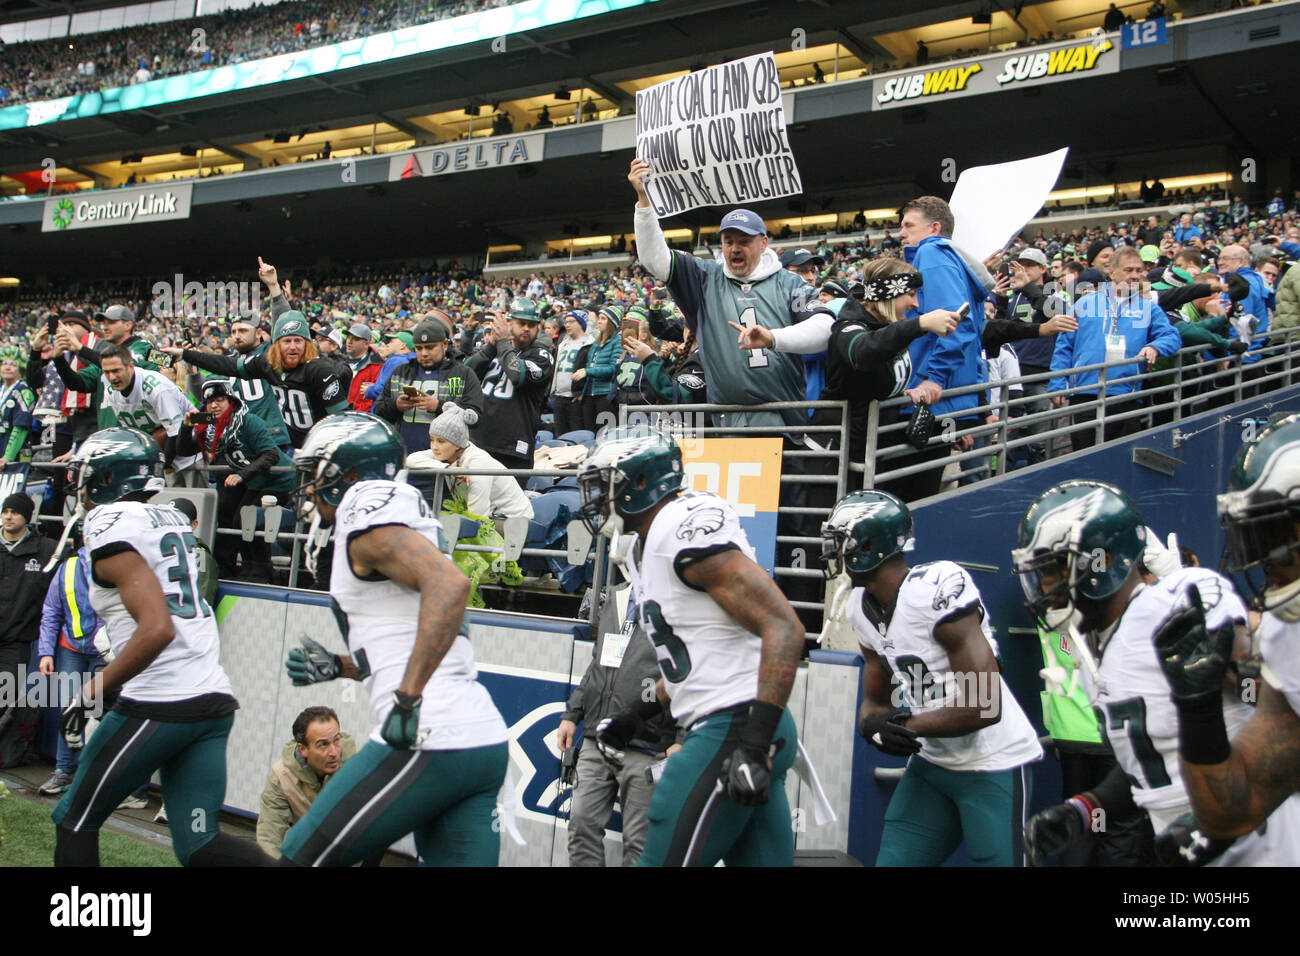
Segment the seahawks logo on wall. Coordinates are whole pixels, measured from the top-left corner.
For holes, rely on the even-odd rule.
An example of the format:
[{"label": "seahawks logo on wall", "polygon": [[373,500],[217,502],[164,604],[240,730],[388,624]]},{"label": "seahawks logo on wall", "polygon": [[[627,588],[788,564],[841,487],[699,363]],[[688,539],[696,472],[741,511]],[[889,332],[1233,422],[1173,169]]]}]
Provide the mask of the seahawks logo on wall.
[{"label": "seahawks logo on wall", "polygon": [[949,609],[960,595],[965,591],[965,575],[958,570],[940,581],[933,598],[932,607],[935,611],[943,611]]},{"label": "seahawks logo on wall", "polygon": [[396,495],[396,489],[393,485],[375,483],[373,487],[366,487],[358,494],[358,498],[349,509],[345,519],[346,523],[354,523],[362,517],[379,511],[393,501]]},{"label": "seahawks logo on wall", "polygon": [[715,507],[706,507],[690,513],[686,519],[678,528],[677,538],[692,541],[698,536],[706,537],[722,529],[725,523],[725,515],[721,508]]}]

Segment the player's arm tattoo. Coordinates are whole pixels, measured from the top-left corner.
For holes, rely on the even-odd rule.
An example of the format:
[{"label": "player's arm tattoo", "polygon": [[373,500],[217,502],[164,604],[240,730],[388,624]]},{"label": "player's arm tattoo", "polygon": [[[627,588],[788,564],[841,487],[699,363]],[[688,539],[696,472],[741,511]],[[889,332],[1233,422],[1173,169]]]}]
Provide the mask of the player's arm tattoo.
[{"label": "player's arm tattoo", "polygon": [[469,580],[423,535],[403,525],[383,525],[351,537],[348,542],[348,556],[354,570],[361,577],[376,572],[419,593],[421,597],[415,644],[398,689],[405,694],[419,695],[459,633],[470,589]]},{"label": "player's arm tattoo", "polygon": [[1260,681],[1260,691],[1255,714],[1234,738],[1228,760],[1218,765],[1190,764],[1180,758],[1185,784],[1196,816],[1208,837],[1225,838],[1243,835],[1260,826],[1277,807],[1300,788],[1300,718],[1291,709],[1283,695],[1265,681]]},{"label": "player's arm tattoo", "polygon": [[757,699],[782,708],[786,705],[802,653],[805,631],[793,609],[767,573],[751,559],[738,550],[733,549],[716,553],[689,564],[682,571],[683,580],[704,591],[743,628],[759,636],[762,642]]},{"label": "player's arm tattoo", "polygon": [[[980,608],[976,604],[968,612],[941,622],[934,628],[934,638],[946,652],[952,667],[952,685],[935,687],[935,691],[944,693],[944,705],[910,718],[906,726],[921,736],[938,737],[962,736],[997,723],[1002,717],[1000,671],[991,647],[980,626]],[[941,681],[948,675],[935,675]]]},{"label": "player's arm tattoo", "polygon": [[165,595],[157,577],[142,556],[134,550],[125,550],[93,561],[93,570],[96,578],[117,589],[124,606],[137,625],[134,633],[123,649],[98,675],[101,689],[93,691],[91,696],[97,698],[118,688],[149,666],[174,638],[174,625]]}]

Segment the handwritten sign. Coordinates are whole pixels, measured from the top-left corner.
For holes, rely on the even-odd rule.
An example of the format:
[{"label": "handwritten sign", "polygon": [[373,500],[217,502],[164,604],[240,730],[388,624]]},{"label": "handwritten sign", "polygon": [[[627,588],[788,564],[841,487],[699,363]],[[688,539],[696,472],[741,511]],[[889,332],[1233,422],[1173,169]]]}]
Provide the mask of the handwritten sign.
[{"label": "handwritten sign", "polygon": [[646,191],[657,216],[661,218],[703,206],[716,205],[734,206],[799,194],[803,191],[801,178],[786,135],[786,120],[775,56],[771,52],[739,59],[660,83],[636,93],[636,127],[637,155],[654,170],[645,180]]}]

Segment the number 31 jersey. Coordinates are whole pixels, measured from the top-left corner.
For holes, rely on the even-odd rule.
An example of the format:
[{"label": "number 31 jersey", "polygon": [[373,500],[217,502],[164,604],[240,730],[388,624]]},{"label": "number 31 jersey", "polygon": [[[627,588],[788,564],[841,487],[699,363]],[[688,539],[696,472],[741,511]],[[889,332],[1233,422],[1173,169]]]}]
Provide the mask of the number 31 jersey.
[{"label": "number 31 jersey", "polygon": [[[382,576],[360,578],[354,573],[348,554],[350,540],[368,530],[389,525],[408,526],[443,551],[443,529],[415,488],[392,481],[374,480],[355,483],[341,499],[336,512],[335,545],[330,590],[340,629],[370,695],[372,715],[377,724],[369,739],[383,744],[379,731],[391,707],[416,641],[421,599],[420,593]],[[502,743],[507,739],[506,727],[486,688],[479,682],[470,642],[463,632],[457,635],[424,688],[419,718],[424,750],[466,749]]]},{"label": "number 31 jersey", "polygon": [[[196,544],[188,519],[171,506],[156,506],[139,502],[121,502],[95,507],[85,521],[85,543],[93,565],[122,551],[133,550],[143,558],[160,583],[173,621],[174,638],[144,670],[125,683],[120,691],[124,699],[160,703],[183,701],[211,693],[232,694],[231,684],[219,662],[219,636],[215,614],[202,595]],[[89,591],[92,607],[104,622],[114,655],[120,655],[135,632],[136,623],[123,603],[117,588],[105,584],[92,572]]]},{"label": "number 31 jersey", "polygon": [[625,566],[633,587],[642,628],[654,643],[660,667],[671,702],[671,714],[684,727],[709,714],[756,699],[762,639],[743,627],[705,592],[685,582],[682,574],[689,563],[728,550],[738,550],[753,560],[755,554],[732,507],[719,496],[702,493],[686,493],[669,503],[655,518],[638,555],[636,539],[629,550]]}]

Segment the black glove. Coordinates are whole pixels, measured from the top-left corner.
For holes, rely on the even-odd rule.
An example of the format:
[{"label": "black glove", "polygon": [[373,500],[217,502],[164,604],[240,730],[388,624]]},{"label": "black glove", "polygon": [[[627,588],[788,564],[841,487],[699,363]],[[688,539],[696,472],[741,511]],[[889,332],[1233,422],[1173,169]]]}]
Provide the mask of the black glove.
[{"label": "black glove", "polygon": [[1089,810],[1085,802],[1077,796],[1066,802],[1052,806],[1036,814],[1027,821],[1024,831],[1024,844],[1032,865],[1042,867],[1048,857],[1059,854],[1077,841],[1084,833]]},{"label": "black glove", "polygon": [[286,669],[294,686],[306,686],[311,684],[333,680],[339,677],[342,671],[341,656],[331,653],[322,645],[304,634],[300,638],[301,648],[293,648],[289,650],[286,662]]},{"label": "black glove", "polygon": [[902,723],[910,715],[909,711],[901,709],[888,714],[874,714],[864,717],[859,726],[859,732],[861,736],[883,753],[894,756],[909,756],[919,752],[922,748],[922,744],[917,734]]},{"label": "black glove", "polygon": [[729,798],[740,805],[747,806],[764,804],[768,801],[771,785],[771,775],[768,765],[768,756],[766,751],[738,745],[733,751],[732,755],[723,762],[718,784],[723,785]]},{"label": "black glove", "polygon": [[59,726],[69,750],[79,750],[85,745],[85,728],[88,721],[93,714],[93,709],[83,703],[83,697],[79,696],[60,713]]},{"label": "black glove", "polygon": [[616,715],[604,718],[598,724],[595,738],[598,751],[607,765],[616,770],[623,770],[627,748],[631,740],[635,738],[642,729],[643,723],[636,715],[630,712],[623,712]]},{"label": "black glove", "polygon": [[1244,353],[1250,348],[1250,344],[1240,339],[1234,339],[1229,341],[1227,348],[1230,353],[1234,355],[1239,355]]},{"label": "black glove", "polygon": [[1230,621],[1214,631],[1208,629],[1199,591],[1194,584],[1188,587],[1189,605],[1170,614],[1155,631],[1154,640],[1158,660],[1170,686],[1174,703],[1179,706],[1209,702],[1221,696],[1235,634],[1235,624]]},{"label": "black glove", "polygon": [[393,695],[394,703],[385,719],[381,729],[381,737],[391,746],[398,749],[417,749],[421,740],[419,729],[419,712],[423,696],[406,694],[396,690]]},{"label": "black glove", "polygon": [[1174,867],[1197,867],[1205,865],[1223,853],[1235,841],[1231,839],[1217,839],[1208,837],[1203,834],[1191,811],[1181,816],[1155,838],[1155,852],[1160,865]]}]

